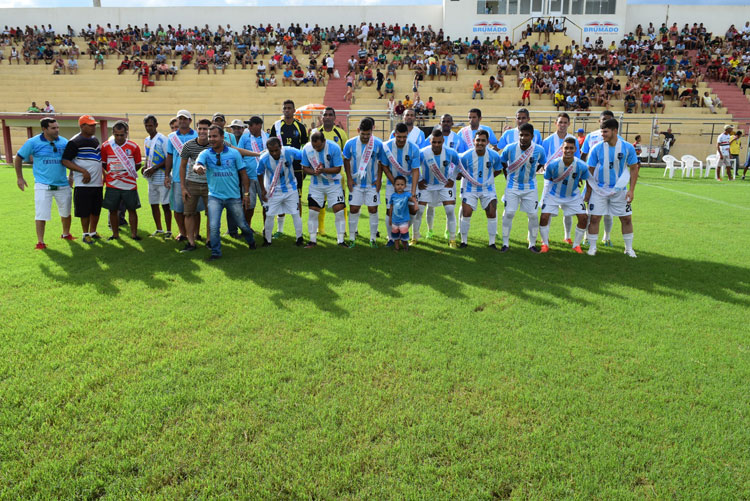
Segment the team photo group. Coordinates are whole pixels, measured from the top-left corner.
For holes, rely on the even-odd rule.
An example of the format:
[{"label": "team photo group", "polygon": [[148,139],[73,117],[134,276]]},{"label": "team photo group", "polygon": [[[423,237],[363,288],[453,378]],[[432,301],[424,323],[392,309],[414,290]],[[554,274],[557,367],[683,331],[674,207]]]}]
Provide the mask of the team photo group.
[{"label": "team photo group", "polygon": [[[108,140],[101,145],[96,136],[96,119],[86,115],[79,117],[80,132],[69,140],[61,136],[55,117],[41,118],[42,133],[27,140],[14,159],[18,188],[27,189],[22,163],[32,161],[37,249],[45,249],[44,231],[55,201],[62,223],[62,239],[71,240],[71,216],[81,219],[82,241],[90,245],[102,239],[97,229],[102,208],[109,212],[110,241],[120,239],[120,228],[128,228],[131,238],[139,241],[137,211],[141,206],[138,190],[138,172],[148,180],[148,200],[157,230],[150,236],[184,241],[183,253],[195,251],[200,240],[201,212],[205,212],[209,260],[221,258],[222,214],[226,213],[226,235],[244,240],[250,249],[256,249],[256,238],[250,226],[259,201],[263,227],[261,247],[268,247],[283,234],[286,217],[292,217],[296,246],[314,249],[325,230],[326,207],[333,212],[337,245],[351,249],[357,241],[361,209],[366,208],[370,233],[363,243],[375,248],[379,240],[395,250],[407,250],[422,240],[435,238],[433,226],[435,209],[442,205],[446,218],[445,237],[450,248],[466,248],[474,212],[480,210],[486,214],[487,246],[502,253],[508,252],[514,215],[520,210],[528,215],[527,249],[534,253],[550,252],[550,219],[563,213],[563,239],[575,252],[596,255],[600,222],[603,227],[602,242],[609,247],[614,217],[620,219],[626,256],[634,257],[632,207],[639,165],[634,147],[618,135],[619,123],[608,110],[600,114],[599,129],[587,135],[582,142],[568,132],[571,117],[561,112],[556,119],[556,131],[544,140],[535,128],[525,107],[516,112],[516,126],[496,135],[491,127],[481,124],[481,109],[469,109],[466,126],[455,131],[453,117],[444,114],[428,135],[416,125],[413,111],[407,112],[387,138],[376,137],[374,118],[361,118],[354,138],[338,125],[333,108],[323,110],[318,127],[309,131],[295,116],[294,102],[284,101],[281,119],[267,126],[259,116],[228,122],[221,112],[195,122],[189,110],[180,110],[168,123],[169,135],[161,134],[157,117],[149,115],[142,120],[142,131],[125,121],[115,122]],[[303,183],[307,185],[308,241],[303,240],[302,205]],[[143,150],[133,138],[144,132]],[[381,221],[388,237],[380,238]],[[495,245],[499,225],[502,242]],[[503,210],[498,223],[498,204]]]}]

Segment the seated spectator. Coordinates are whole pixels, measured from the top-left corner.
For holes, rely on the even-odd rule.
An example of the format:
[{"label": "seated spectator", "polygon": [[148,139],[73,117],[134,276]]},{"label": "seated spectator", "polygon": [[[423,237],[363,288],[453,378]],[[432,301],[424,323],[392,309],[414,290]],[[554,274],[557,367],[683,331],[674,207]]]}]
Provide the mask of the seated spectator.
[{"label": "seated spectator", "polygon": [[410,99],[409,95],[405,95],[405,97],[402,103],[406,109],[411,109],[413,105],[413,101]]},{"label": "seated spectator", "polygon": [[267,82],[264,74],[257,73],[256,82],[256,87],[264,88],[265,89],[267,85],[266,86]]},{"label": "seated spectator", "polygon": [[626,95],[624,101],[624,108],[626,113],[632,113],[636,110],[637,102],[634,94],[631,92]]},{"label": "seated spectator", "polygon": [[558,89],[555,93],[553,99],[553,103],[556,107],[557,111],[559,111],[560,107],[566,108],[566,99],[560,88],[558,88]]},{"label": "seated spectator", "polygon": [[65,74],[65,62],[62,57],[58,56],[55,60],[53,67],[53,74]]},{"label": "seated spectator", "polygon": [[402,101],[398,101],[394,108],[394,112],[395,116],[401,117],[406,109],[407,108],[403,105]]},{"label": "seated spectator", "polygon": [[95,64],[94,65],[94,71],[98,65],[99,66],[100,66],[103,71],[104,67],[104,58],[103,54],[99,51],[97,51],[95,55],[94,60]]},{"label": "seated spectator", "polygon": [[131,61],[128,57],[127,55],[126,55],[123,60],[117,68],[118,74],[120,74],[124,71],[131,68]]},{"label": "seated spectator", "polygon": [[270,87],[276,87],[277,85],[276,77],[275,75],[271,75],[267,82],[267,86]]},{"label": "seated spectator", "polygon": [[293,73],[291,69],[287,66],[284,71],[282,75],[282,86],[286,86],[287,84],[290,86],[292,85],[292,81]]},{"label": "seated spectator", "polygon": [[204,55],[200,55],[198,58],[196,65],[198,74],[200,74],[201,70],[205,70],[207,75],[208,73],[209,75],[209,63],[207,57]]},{"label": "seated spectator", "polygon": [[70,55],[68,60],[67,63],[67,69],[69,74],[77,74],[78,70],[78,62],[76,58],[74,56]]},{"label": "seated spectator", "polygon": [[307,86],[311,83],[316,86],[317,81],[317,77],[315,71],[311,70],[308,70],[308,71],[305,75],[302,82],[303,83]]},{"label": "seated spectator", "polygon": [[573,92],[571,92],[567,97],[565,103],[565,107],[566,111],[576,111],[578,106],[578,102],[577,95]]},{"label": "seated spectator", "polygon": [[425,104],[425,112],[426,116],[436,117],[436,104],[432,96],[430,96]]},{"label": "seated spectator", "polygon": [[364,81],[366,86],[372,86],[375,80],[372,69],[368,66],[367,68],[366,66],[363,73],[364,77]]},{"label": "seated spectator", "polygon": [[497,81],[494,75],[489,77],[489,91],[495,93],[501,88],[501,86]]},{"label": "seated spectator", "polygon": [[303,82],[305,74],[304,73],[300,67],[298,67],[294,69],[292,80],[296,86],[298,86]]},{"label": "seated spectator", "polygon": [[710,97],[709,93],[706,90],[702,99],[702,103],[701,105],[702,107],[706,107],[710,109],[711,113],[715,114],[718,112],[716,112],[714,100]]},{"label": "seated spectator", "polygon": [[32,102],[30,107],[27,109],[27,113],[41,113],[41,110],[37,107],[36,102]]},{"label": "seated spectator", "polygon": [[473,87],[472,94],[472,100],[475,99],[476,95],[479,94],[481,99],[484,99],[483,87],[480,80],[477,80]]},{"label": "seated spectator", "polygon": [[391,79],[389,78],[388,78],[385,84],[385,94],[389,94],[393,96],[395,92],[395,86]]},{"label": "seated spectator", "polygon": [[188,67],[192,61],[192,52],[188,51],[188,52],[183,53],[181,57],[180,69],[184,69],[187,65]]},{"label": "seated spectator", "polygon": [[660,107],[663,114],[666,108],[663,95],[661,92],[657,92],[653,97],[651,105],[651,109],[652,113],[658,113]]}]

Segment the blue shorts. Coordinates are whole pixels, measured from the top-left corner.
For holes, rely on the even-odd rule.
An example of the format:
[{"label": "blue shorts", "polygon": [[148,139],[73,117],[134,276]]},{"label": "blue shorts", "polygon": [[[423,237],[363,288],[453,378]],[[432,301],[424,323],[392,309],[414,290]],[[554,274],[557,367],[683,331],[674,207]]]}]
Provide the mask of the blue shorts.
[{"label": "blue shorts", "polygon": [[[184,202],[181,193],[181,182],[172,182],[170,191],[169,200],[170,208],[173,212],[180,213],[184,213]],[[202,212],[206,210],[205,205],[202,198],[199,198],[197,208],[197,212]]]}]

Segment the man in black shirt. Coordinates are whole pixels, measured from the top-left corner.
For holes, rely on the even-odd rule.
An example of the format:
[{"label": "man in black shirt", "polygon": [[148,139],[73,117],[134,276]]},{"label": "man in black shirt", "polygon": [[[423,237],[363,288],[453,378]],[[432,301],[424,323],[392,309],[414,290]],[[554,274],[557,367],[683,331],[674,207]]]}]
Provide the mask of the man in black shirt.
[{"label": "man in black shirt", "polygon": [[[283,147],[293,147],[301,150],[304,145],[308,142],[308,133],[304,124],[300,121],[294,118],[295,106],[293,100],[284,100],[282,107],[283,119],[276,121],[272,127],[269,134],[270,137],[280,137]],[[300,203],[299,206],[301,215],[301,199],[303,176],[302,166],[300,161],[295,161],[293,165]],[[278,232],[273,235],[275,239],[279,237],[283,234],[284,215],[278,216]]]}]

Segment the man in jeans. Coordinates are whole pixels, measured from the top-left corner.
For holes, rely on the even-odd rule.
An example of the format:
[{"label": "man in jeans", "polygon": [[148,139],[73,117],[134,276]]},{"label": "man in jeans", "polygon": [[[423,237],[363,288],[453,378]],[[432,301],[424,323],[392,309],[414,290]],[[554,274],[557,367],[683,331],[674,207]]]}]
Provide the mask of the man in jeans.
[{"label": "man in jeans", "polygon": [[[197,174],[206,176],[209,196],[208,201],[208,213],[210,232],[210,245],[211,253],[209,260],[219,259],[221,255],[220,224],[222,212],[225,208],[230,215],[237,223],[248,246],[251,250],[256,248],[253,233],[244,217],[243,208],[249,206],[249,181],[241,155],[238,151],[230,148],[224,142],[224,130],[217,125],[211,125],[209,132],[209,142],[212,148],[204,150],[200,153],[192,170]],[[242,194],[239,188],[240,181],[242,185]]]}]

